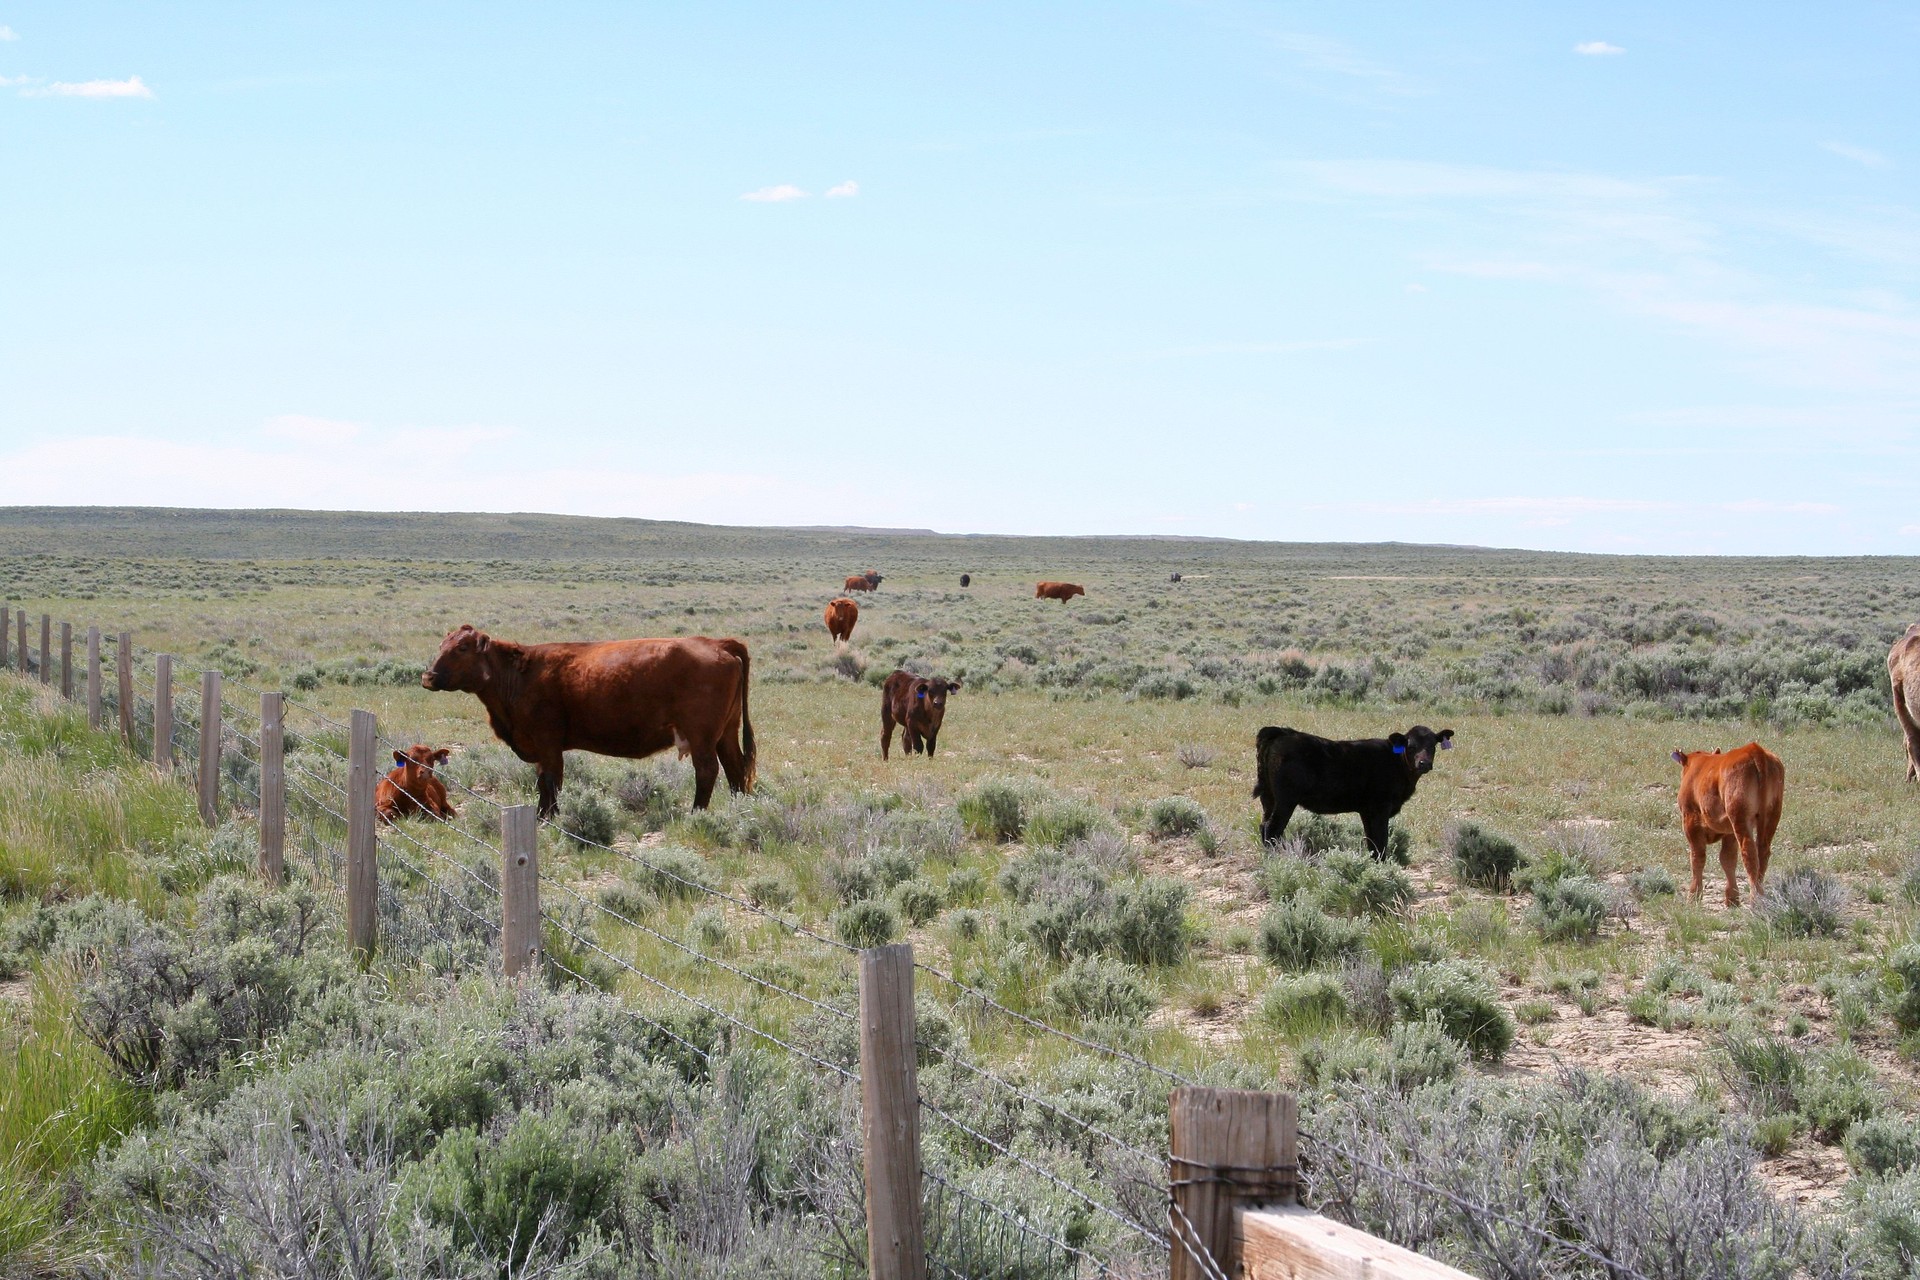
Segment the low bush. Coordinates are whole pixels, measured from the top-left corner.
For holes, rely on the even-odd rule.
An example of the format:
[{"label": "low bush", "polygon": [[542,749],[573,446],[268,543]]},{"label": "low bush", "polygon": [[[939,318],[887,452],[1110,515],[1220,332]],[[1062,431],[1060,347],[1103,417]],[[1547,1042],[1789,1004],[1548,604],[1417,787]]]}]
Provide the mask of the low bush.
[{"label": "low bush", "polygon": [[1384,1072],[1387,1081],[1396,1088],[1411,1089],[1434,1083],[1451,1080],[1458,1075],[1466,1056],[1460,1044],[1448,1032],[1440,1019],[1432,1014],[1417,1021],[1405,1021],[1394,1025],[1390,1032]]},{"label": "low bush", "polygon": [[943,907],[943,898],[938,888],[923,877],[917,876],[893,886],[888,899],[897,914],[911,925],[918,926],[934,918]]},{"label": "low bush", "polygon": [[1082,801],[1069,799],[1047,799],[1031,806],[1024,827],[1025,840],[1032,846],[1066,846],[1085,839],[1108,824],[1110,820],[1100,810]]},{"label": "low bush", "polygon": [[565,791],[561,802],[560,825],[569,836],[581,842],[599,845],[611,845],[617,833],[617,820],[613,807],[599,791],[576,784]]},{"label": "low bush", "polygon": [[1795,1115],[1824,1141],[1839,1142],[1855,1123],[1872,1117],[1879,1109],[1879,1092],[1870,1066],[1851,1046],[1838,1046],[1809,1053],[1771,1035],[1730,1035],[1723,1044],[1726,1078],[1732,1090],[1755,1117]]},{"label": "low bush", "polygon": [[1301,1084],[1310,1089],[1331,1090],[1340,1085],[1355,1081],[1377,1078],[1384,1070],[1380,1041],[1349,1031],[1337,1031],[1309,1038],[1299,1045],[1296,1054],[1296,1068]]},{"label": "low bush", "polygon": [[1032,790],[1030,785],[1019,780],[990,777],[977,783],[960,797],[957,805],[958,813],[969,831],[977,838],[1002,843],[1018,840],[1024,831]]},{"label": "low bush", "polygon": [[838,909],[831,918],[834,934],[849,945],[860,948],[878,947],[892,942],[899,932],[899,922],[892,908],[882,902],[871,899],[863,899]]},{"label": "low bush", "polygon": [[1183,881],[1162,877],[1149,877],[1134,885],[1124,886],[1114,895],[1109,933],[1111,949],[1123,959],[1142,966],[1166,966],[1180,963],[1187,955],[1190,940],[1185,915],[1191,891]]},{"label": "low bush", "polygon": [[1920,1031],[1920,943],[1910,943],[1895,950],[1888,958],[1888,969],[1898,980],[1898,988],[1892,998],[1892,1013],[1895,1024],[1904,1032]]},{"label": "low bush", "polygon": [[1456,877],[1462,884],[1502,892],[1512,891],[1514,874],[1527,864],[1525,857],[1513,842],[1470,821],[1459,821],[1449,825],[1444,836],[1444,845],[1452,861]]},{"label": "low bush", "polygon": [[1399,1021],[1422,1021],[1434,1017],[1446,1034],[1463,1045],[1476,1059],[1499,1061],[1516,1035],[1513,1021],[1498,1002],[1495,985],[1484,972],[1456,959],[1413,964],[1393,977],[1389,990]]},{"label": "low bush", "polygon": [[1155,1006],[1155,999],[1132,968],[1124,963],[1097,956],[1082,956],[1074,960],[1047,985],[1046,1001],[1054,1010],[1071,1018],[1099,1022],[1137,1023]]},{"label": "low bush", "polygon": [[1630,874],[1627,881],[1633,893],[1643,901],[1676,894],[1678,887],[1674,877],[1665,867],[1652,866],[1640,869]]},{"label": "low bush", "polygon": [[1262,1020],[1285,1034],[1296,1035],[1304,1031],[1316,1031],[1343,1025],[1348,1012],[1345,988],[1336,976],[1323,972],[1310,972],[1296,976],[1279,978],[1267,988],[1260,1001],[1257,1014]]},{"label": "low bush", "polygon": [[696,949],[710,952],[720,950],[726,946],[728,935],[725,919],[718,907],[708,906],[699,910],[689,919],[686,929],[686,937],[688,944]]},{"label": "low bush", "polygon": [[1157,840],[1191,836],[1208,826],[1208,817],[1203,807],[1187,796],[1168,796],[1152,802],[1147,809],[1149,831]]},{"label": "low bush", "polygon": [[948,876],[945,883],[945,893],[948,903],[957,906],[978,906],[985,900],[987,889],[987,878],[977,869],[970,867],[963,867],[954,869]]},{"label": "low bush", "polygon": [[[1286,842],[1297,841],[1306,853],[1316,855],[1336,849],[1368,851],[1369,847],[1362,828],[1357,820],[1346,820],[1302,811],[1296,813],[1285,834]],[[1394,825],[1389,827],[1385,855],[1386,859],[1403,866],[1409,865],[1411,857],[1411,836],[1403,825]]]},{"label": "low bush", "polygon": [[1906,1172],[1920,1165],[1920,1127],[1912,1117],[1881,1115],[1861,1119],[1849,1126],[1842,1144],[1850,1165],[1858,1173],[1881,1175]]},{"label": "low bush", "polygon": [[1527,914],[1528,921],[1548,941],[1587,941],[1597,936],[1601,922],[1606,918],[1611,907],[1611,898],[1604,886],[1582,876],[1568,876],[1536,888],[1533,903]]},{"label": "low bush", "polygon": [[1325,874],[1319,892],[1319,898],[1325,909],[1348,916],[1377,915],[1401,911],[1413,901],[1415,895],[1411,880],[1400,868],[1355,851],[1335,850],[1321,856],[1320,865]]},{"label": "low bush", "polygon": [[1280,903],[1267,913],[1260,926],[1259,948],[1263,957],[1278,969],[1294,971],[1308,970],[1356,952],[1360,947],[1365,931],[1361,923],[1333,918],[1307,897],[1299,896]]},{"label": "low bush", "polygon": [[769,909],[785,908],[793,902],[794,892],[790,884],[782,877],[775,874],[767,873],[750,877],[743,887],[748,900],[756,906]]},{"label": "low bush", "polygon": [[1835,877],[1815,868],[1802,866],[1795,868],[1773,882],[1755,904],[1757,911],[1775,930],[1789,937],[1832,937],[1841,929],[1844,913],[1851,897],[1844,884]]},{"label": "low bush", "polygon": [[676,845],[659,845],[645,848],[638,856],[645,862],[635,861],[627,872],[628,879],[664,901],[695,901],[707,896],[706,890],[712,887],[712,878],[704,858],[695,851]]}]

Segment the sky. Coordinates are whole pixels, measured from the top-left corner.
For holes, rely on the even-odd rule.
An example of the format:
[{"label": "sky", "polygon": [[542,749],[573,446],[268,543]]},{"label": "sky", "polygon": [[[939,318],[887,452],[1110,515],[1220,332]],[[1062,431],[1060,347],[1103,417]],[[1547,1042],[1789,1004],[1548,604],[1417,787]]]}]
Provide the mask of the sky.
[{"label": "sky", "polygon": [[1920,5],[1177,3],[355,5],[0,3],[0,503],[566,512],[739,524],[916,527],[956,533],[1205,535],[1255,539],[1405,541],[1651,553],[1920,553]]}]

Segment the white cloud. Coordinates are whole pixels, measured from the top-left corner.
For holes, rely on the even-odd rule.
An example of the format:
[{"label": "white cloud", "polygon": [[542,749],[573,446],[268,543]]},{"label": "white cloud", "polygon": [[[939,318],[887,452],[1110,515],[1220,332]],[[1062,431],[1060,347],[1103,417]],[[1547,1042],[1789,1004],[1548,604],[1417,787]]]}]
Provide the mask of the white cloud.
[{"label": "white cloud", "polygon": [[122,98],[153,98],[154,94],[137,74],[124,80],[96,80],[81,82],[54,82],[43,88],[26,90],[26,95],[36,97]]},{"label": "white cloud", "polygon": [[1585,56],[1609,56],[1625,54],[1624,48],[1602,40],[1579,42],[1573,47],[1576,53]]},{"label": "white cloud", "polygon": [[5,42],[16,41],[21,37],[10,26],[0,25],[0,42]]},{"label": "white cloud", "polygon": [[1908,524],[1900,527],[1898,531],[1901,535],[1916,536],[1920,536],[1920,524]]},{"label": "white cloud", "polygon": [[1888,167],[1891,162],[1882,153],[1866,147],[1833,141],[1822,142],[1822,147],[1832,153],[1868,167],[1877,168]]},{"label": "white cloud", "polygon": [[1300,64],[1307,69],[1325,72],[1363,82],[1374,89],[1399,94],[1411,93],[1410,86],[1398,71],[1360,55],[1339,41],[1322,36],[1293,32],[1267,32],[1265,37],[1278,48],[1296,55]]},{"label": "white cloud", "polygon": [[859,195],[859,183],[854,180],[848,180],[830,188],[824,193],[826,198],[851,198]]},{"label": "white cloud", "polygon": [[30,83],[32,78],[24,75],[13,77],[0,76],[0,87],[8,87],[24,85]]},{"label": "white cloud", "polygon": [[1345,338],[1313,339],[1282,341],[1251,341],[1215,343],[1157,350],[1145,354],[1152,358],[1161,358],[1218,355],[1271,355],[1318,351],[1345,350],[1365,345],[1370,339],[1349,337]]},{"label": "white cloud", "polygon": [[753,202],[783,202],[806,198],[808,193],[802,189],[791,184],[781,184],[765,187],[743,194],[739,198],[744,201]]},{"label": "white cloud", "polygon": [[362,424],[303,415],[289,414],[270,418],[262,427],[262,433],[270,438],[306,445],[333,446],[345,445],[358,438],[365,429]]}]

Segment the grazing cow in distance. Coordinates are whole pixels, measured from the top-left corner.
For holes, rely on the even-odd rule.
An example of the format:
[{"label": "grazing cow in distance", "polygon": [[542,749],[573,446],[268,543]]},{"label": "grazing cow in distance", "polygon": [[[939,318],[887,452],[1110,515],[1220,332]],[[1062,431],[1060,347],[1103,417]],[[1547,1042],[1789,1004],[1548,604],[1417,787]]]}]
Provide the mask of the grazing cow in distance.
[{"label": "grazing cow in distance", "polygon": [[865,592],[875,591],[883,580],[882,575],[870,569],[862,574],[851,576],[845,579],[843,590],[850,592],[858,591]]},{"label": "grazing cow in distance", "polygon": [[694,808],[706,808],[721,770],[734,792],[751,792],[756,776],[756,750],[748,708],[750,661],[748,647],[736,639],[698,636],[581,643],[522,644],[496,639],[466,624],[447,634],[435,660],[421,678],[427,690],[472,692],[485,705],[493,732],[521,759],[537,766],[540,816],[550,816],[557,810],[567,749],[637,759],[674,747],[691,757],[696,781]]},{"label": "grazing cow in distance", "polygon": [[1170,576],[1170,582],[1178,584],[1182,579],[1182,574],[1178,572],[1173,572]]},{"label": "grazing cow in distance", "polygon": [[960,577],[960,585],[964,590],[970,586],[970,574],[964,573]]},{"label": "grazing cow in distance", "polygon": [[902,729],[904,750],[911,755],[923,750],[930,759],[934,755],[948,696],[960,690],[961,681],[934,677],[920,677],[903,670],[895,670],[882,686],[882,726],[881,741],[883,760],[888,758],[895,725]]},{"label": "grazing cow in distance", "polygon": [[1739,906],[1736,878],[1737,861],[1744,864],[1754,897],[1761,898],[1774,835],[1781,816],[1784,787],[1784,767],[1780,759],[1755,742],[1728,752],[1673,752],[1671,757],[1683,767],[1678,803],[1691,858],[1691,898],[1700,899],[1707,845],[1717,839],[1725,881],[1725,906]]},{"label": "grazing cow in distance", "polygon": [[1920,780],[1920,623],[1914,623],[1893,646],[1888,655],[1888,667],[1895,713],[1904,732],[1907,755],[1907,780]]},{"label": "grazing cow in distance", "polygon": [[831,600],[825,608],[825,623],[832,639],[837,642],[849,641],[860,611],[855,601],[844,597]]},{"label": "grazing cow in distance", "polygon": [[448,800],[444,785],[435,775],[435,769],[447,761],[451,752],[446,748],[436,749],[424,744],[415,744],[407,750],[393,752],[394,767],[376,785],[375,814],[383,821],[391,823],[402,817],[423,813],[441,819],[451,819],[458,815]]},{"label": "grazing cow in distance", "polygon": [[1417,726],[1381,739],[1333,740],[1284,727],[1264,726],[1257,735],[1257,780],[1253,794],[1262,803],[1263,817],[1260,832],[1263,843],[1279,842],[1297,806],[1322,815],[1356,813],[1360,817],[1367,842],[1376,859],[1385,857],[1390,821],[1413,795],[1420,779],[1434,767],[1436,751],[1452,749],[1453,730]]},{"label": "grazing cow in distance", "polygon": [[1054,599],[1064,603],[1077,595],[1085,595],[1085,589],[1077,584],[1061,582],[1042,581],[1036,584],[1036,598]]}]

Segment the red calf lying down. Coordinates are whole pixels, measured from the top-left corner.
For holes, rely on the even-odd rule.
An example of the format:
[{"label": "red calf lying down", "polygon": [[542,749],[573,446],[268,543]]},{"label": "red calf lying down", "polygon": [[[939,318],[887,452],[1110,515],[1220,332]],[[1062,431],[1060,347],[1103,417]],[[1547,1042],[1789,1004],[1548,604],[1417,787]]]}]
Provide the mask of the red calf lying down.
[{"label": "red calf lying down", "polygon": [[1690,894],[1696,900],[1701,896],[1706,846],[1717,839],[1720,845],[1720,860],[1725,876],[1725,904],[1730,907],[1740,905],[1736,882],[1736,847],[1755,898],[1761,897],[1774,834],[1781,817],[1785,770],[1781,760],[1755,742],[1728,752],[1672,752],[1683,771],[1678,800],[1684,832],[1690,848],[1692,876]]},{"label": "red calf lying down", "polygon": [[375,801],[376,814],[384,821],[392,822],[402,817],[423,813],[443,819],[452,819],[457,813],[448,801],[445,787],[434,774],[435,767],[445,763],[450,754],[448,748],[436,749],[417,743],[405,752],[395,751],[393,757],[396,766],[377,783]]}]

